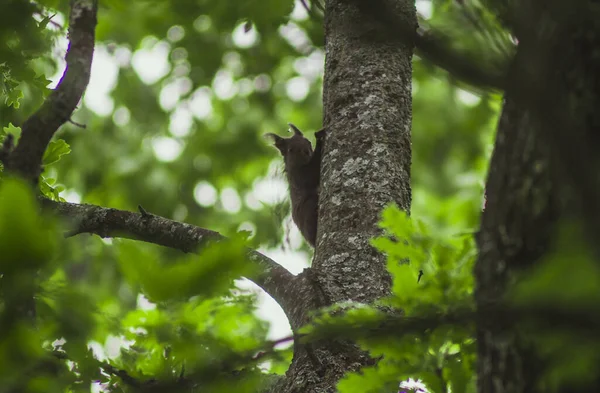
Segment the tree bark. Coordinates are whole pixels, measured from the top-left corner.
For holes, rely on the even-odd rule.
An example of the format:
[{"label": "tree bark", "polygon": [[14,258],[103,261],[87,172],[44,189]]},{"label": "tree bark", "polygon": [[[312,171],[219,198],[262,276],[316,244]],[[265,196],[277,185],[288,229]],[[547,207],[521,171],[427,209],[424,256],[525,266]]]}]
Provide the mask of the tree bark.
[{"label": "tree bark", "polygon": [[[540,258],[548,251],[559,220],[566,218],[580,218],[591,238],[597,236],[598,199],[599,195],[597,141],[600,122],[600,59],[592,49],[600,46],[600,30],[591,2],[562,3],[557,1],[543,2],[533,0],[523,3],[518,27],[519,47],[512,69],[486,188],[487,203],[477,240],[480,253],[475,269],[476,287],[475,297],[479,308],[502,299],[510,285],[522,269],[540,263]],[[517,333],[517,321],[490,316],[479,321],[477,336],[478,344],[478,393],[531,393],[546,391],[538,384],[543,368],[544,359],[527,344],[527,338]],[[591,392],[600,390],[597,386],[570,388],[562,392]]]},{"label": "tree bark", "polygon": [[[342,0],[327,0],[325,14],[326,60],[324,87],[324,125],[327,130],[321,176],[317,245],[312,268],[298,276],[294,285],[302,290],[295,308],[287,311],[293,331],[310,321],[309,312],[319,307],[345,301],[370,303],[390,293],[391,280],[386,268],[386,258],[370,245],[370,239],[381,233],[377,225],[382,209],[391,202],[409,212],[411,199],[410,174],[411,152],[411,124],[412,46],[390,36],[387,29],[372,16],[361,12],[355,2]],[[285,378],[273,387],[272,392],[334,392],[337,382],[346,373],[375,362],[352,342],[330,341],[324,343],[296,346],[292,364]],[[414,2],[409,0],[388,3],[406,26],[417,28]]]},{"label": "tree bark", "polygon": [[[550,236],[557,219],[557,207],[555,183],[551,179],[550,166],[548,150],[541,139],[533,133],[529,116],[517,106],[509,95],[506,99],[500,121],[486,189],[487,200],[478,237],[479,257],[474,270],[476,282],[475,296],[477,305],[480,310],[501,300],[515,273],[536,263],[548,248]],[[516,333],[517,322],[493,313],[486,313],[486,318],[480,320],[477,331],[478,349],[478,393],[524,392],[536,392],[534,385],[539,373],[529,347],[522,343]]]},{"label": "tree bark", "polygon": [[[369,302],[389,294],[390,280],[385,263],[385,257],[370,246],[370,239],[381,233],[377,225],[382,209],[390,203],[396,203],[402,210],[410,211],[411,189],[410,185],[412,100],[411,94],[412,74],[412,46],[401,43],[388,33],[379,21],[360,12],[352,1],[327,1],[325,24],[326,48],[326,61],[324,87],[324,100],[325,125],[328,131],[322,169],[317,251],[313,266],[317,271],[326,296],[331,303],[346,300]],[[414,1],[403,0],[391,7],[405,25],[416,27]]]}]

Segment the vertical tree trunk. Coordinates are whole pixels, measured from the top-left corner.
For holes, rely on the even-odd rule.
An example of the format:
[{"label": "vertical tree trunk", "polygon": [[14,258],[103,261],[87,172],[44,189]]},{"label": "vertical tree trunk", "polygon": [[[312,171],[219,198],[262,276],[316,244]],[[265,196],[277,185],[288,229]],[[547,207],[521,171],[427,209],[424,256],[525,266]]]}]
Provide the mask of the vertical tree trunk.
[{"label": "vertical tree trunk", "polygon": [[[487,202],[478,239],[480,254],[475,268],[477,305],[482,309],[491,301],[499,300],[520,270],[537,263],[548,250],[559,219],[580,217],[591,239],[597,237],[600,189],[597,171],[600,167],[597,152],[598,128],[600,123],[600,58],[595,53],[600,44],[600,26],[591,1],[582,1],[573,3],[531,0],[520,4],[519,47],[511,75],[486,188]],[[542,369],[543,359],[538,359],[524,337],[517,335],[517,322],[487,314],[478,327],[478,393],[531,393],[546,391],[537,385]],[[599,391],[598,385],[586,388],[570,388],[570,392]]]},{"label": "vertical tree trunk", "polygon": [[[533,133],[529,116],[517,107],[510,96],[506,98],[498,128],[498,132],[486,188],[487,201],[478,236],[479,257],[475,267],[476,288],[475,296],[478,307],[484,309],[491,303],[501,300],[513,274],[537,262],[549,246],[549,239],[557,219],[556,191],[549,169],[549,155],[543,141]],[[478,346],[478,369],[479,393],[501,393],[536,392],[534,385],[537,378],[536,362],[528,348],[520,343],[516,333],[517,322],[492,313],[485,313],[486,317],[480,321],[477,334]]]},{"label": "vertical tree trunk", "polygon": [[[326,57],[324,88],[325,125],[329,132],[326,143],[321,185],[318,243],[317,252],[313,267],[317,269],[320,281],[330,302],[346,300],[370,302],[389,293],[390,281],[385,264],[385,257],[370,247],[370,239],[379,234],[377,224],[382,208],[394,202],[401,208],[409,212],[411,199],[410,173],[411,155],[411,115],[412,47],[402,44],[383,29],[382,23],[362,15],[352,1],[330,0],[327,4],[325,21]],[[414,2],[409,0],[395,1],[395,10],[407,26],[416,26]]]},{"label": "vertical tree trunk", "polygon": [[[379,22],[361,14],[353,1],[327,0],[325,17],[326,59],[324,90],[325,126],[327,130],[321,176],[319,221],[316,252],[311,270],[297,277],[298,301],[290,313],[290,324],[294,330],[309,320],[308,313],[318,307],[348,300],[370,303],[390,293],[390,283],[384,257],[370,245],[370,239],[380,233],[377,225],[382,209],[392,202],[406,211],[410,210],[411,116],[412,47],[400,44],[394,37],[389,36]],[[374,363],[371,358],[351,342],[330,341],[309,346],[296,345],[294,358],[285,378],[272,388],[271,392],[334,392],[337,381],[346,373]],[[395,1],[395,9],[407,25],[416,27],[414,0]]]}]

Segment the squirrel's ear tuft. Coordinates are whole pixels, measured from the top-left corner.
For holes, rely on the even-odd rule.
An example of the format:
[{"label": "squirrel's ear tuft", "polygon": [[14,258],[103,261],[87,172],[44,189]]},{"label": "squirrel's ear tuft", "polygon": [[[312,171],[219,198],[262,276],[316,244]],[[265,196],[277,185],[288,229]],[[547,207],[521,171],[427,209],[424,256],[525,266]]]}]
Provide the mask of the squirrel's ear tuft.
[{"label": "squirrel's ear tuft", "polygon": [[263,137],[270,139],[274,142],[276,142],[281,139],[284,139],[279,136],[273,133],[266,133],[268,134],[264,134]]},{"label": "squirrel's ear tuft", "polygon": [[295,135],[303,136],[302,132],[293,124],[292,123],[288,123],[288,124]]},{"label": "squirrel's ear tuft", "polygon": [[264,134],[264,137],[272,140],[274,145],[283,153],[284,149],[286,143],[286,139],[281,137],[278,135],[271,133],[266,133],[268,134]]}]

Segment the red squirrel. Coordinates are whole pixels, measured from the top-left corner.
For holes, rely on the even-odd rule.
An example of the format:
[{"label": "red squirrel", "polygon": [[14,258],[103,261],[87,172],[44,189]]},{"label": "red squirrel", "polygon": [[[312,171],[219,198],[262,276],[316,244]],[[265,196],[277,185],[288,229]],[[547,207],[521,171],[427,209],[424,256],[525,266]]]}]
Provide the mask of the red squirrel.
[{"label": "red squirrel", "polygon": [[292,218],[307,242],[314,248],[316,243],[317,232],[318,202],[320,175],[320,168],[325,129],[315,132],[316,144],[314,152],[310,142],[294,124],[288,123],[295,134],[289,138],[284,138],[272,133],[264,135],[273,139],[274,145],[280,152],[284,159],[285,170],[290,189],[290,193],[292,208]]}]

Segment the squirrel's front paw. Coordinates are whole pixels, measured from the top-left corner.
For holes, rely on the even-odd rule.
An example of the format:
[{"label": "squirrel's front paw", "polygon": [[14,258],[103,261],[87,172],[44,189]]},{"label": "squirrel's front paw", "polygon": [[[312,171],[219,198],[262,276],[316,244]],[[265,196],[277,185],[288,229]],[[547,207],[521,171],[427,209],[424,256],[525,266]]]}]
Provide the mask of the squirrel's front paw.
[{"label": "squirrel's front paw", "polygon": [[326,137],[327,133],[327,129],[326,128],[322,128],[322,129],[316,132],[315,135],[316,139],[318,140],[322,140]]}]

